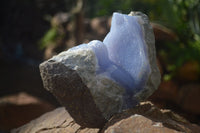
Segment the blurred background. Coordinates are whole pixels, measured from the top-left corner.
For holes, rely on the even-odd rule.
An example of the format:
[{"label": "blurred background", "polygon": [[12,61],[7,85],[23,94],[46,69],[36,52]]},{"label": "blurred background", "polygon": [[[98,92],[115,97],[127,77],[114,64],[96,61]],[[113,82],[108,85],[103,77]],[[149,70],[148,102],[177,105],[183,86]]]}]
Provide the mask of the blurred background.
[{"label": "blurred background", "polygon": [[43,61],[48,59],[62,51],[82,43],[86,43],[95,39],[102,40],[109,31],[112,12],[128,13],[131,11],[140,11],[148,15],[155,34],[157,53],[157,61],[162,77],[162,81],[158,90],[148,99],[161,108],[170,109],[192,122],[200,125],[200,33],[200,0],[55,0],[0,0],[0,12],[1,16],[0,25],[0,132],[8,132],[9,130],[20,126],[48,111],[50,111],[60,106],[52,95],[43,88],[38,66]]}]

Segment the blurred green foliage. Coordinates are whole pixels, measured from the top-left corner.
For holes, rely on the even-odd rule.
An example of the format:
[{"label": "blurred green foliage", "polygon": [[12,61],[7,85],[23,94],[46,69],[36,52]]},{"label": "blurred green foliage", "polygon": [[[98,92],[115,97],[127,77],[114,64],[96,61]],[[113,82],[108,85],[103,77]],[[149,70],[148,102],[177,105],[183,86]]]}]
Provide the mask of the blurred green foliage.
[{"label": "blurred green foliage", "polygon": [[56,28],[50,28],[39,42],[39,45],[40,49],[44,49],[46,47],[50,44],[54,44],[55,41],[58,35]]}]

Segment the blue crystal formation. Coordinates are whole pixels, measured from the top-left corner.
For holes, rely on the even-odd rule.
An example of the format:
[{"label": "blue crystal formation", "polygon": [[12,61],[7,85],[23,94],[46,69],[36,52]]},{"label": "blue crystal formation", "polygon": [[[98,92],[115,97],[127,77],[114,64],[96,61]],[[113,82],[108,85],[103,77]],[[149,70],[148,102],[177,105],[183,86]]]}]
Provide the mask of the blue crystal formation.
[{"label": "blue crystal formation", "polygon": [[82,44],[78,46],[72,48],[50,59],[52,61],[60,62],[71,69],[75,70],[89,89],[94,99],[95,103],[106,119],[108,119],[115,113],[117,113],[129,108],[136,106],[138,102],[144,100],[152,94],[157,88],[160,83],[160,73],[157,66],[156,61],[155,43],[154,36],[152,28],[149,23],[148,18],[146,15],[139,12],[132,12],[128,15],[118,13],[114,13],[112,19],[111,27],[110,31],[102,42],[97,40],[92,41],[87,44]]},{"label": "blue crystal formation", "polygon": [[[127,15],[118,13],[114,13],[112,19],[111,27],[110,31],[103,41],[103,42],[95,40],[90,42],[89,44],[83,44],[76,47],[73,49],[80,49],[78,48],[88,47],[92,48],[97,58],[99,66],[97,70],[97,74],[104,73],[110,78],[127,90],[125,95],[128,108],[135,105],[137,102],[132,96],[140,91],[144,88],[148,81],[150,77],[149,77],[152,71],[149,57],[148,48],[149,47],[145,40],[143,28],[139,23],[139,21],[142,21],[140,17],[136,16]],[[160,77],[159,72],[157,66],[155,67],[157,74],[157,84],[159,84]],[[154,55],[150,55],[155,59],[155,52]],[[155,47],[154,45],[150,47]],[[155,48],[152,49],[155,51]],[[153,39],[155,38],[150,38]]]}]

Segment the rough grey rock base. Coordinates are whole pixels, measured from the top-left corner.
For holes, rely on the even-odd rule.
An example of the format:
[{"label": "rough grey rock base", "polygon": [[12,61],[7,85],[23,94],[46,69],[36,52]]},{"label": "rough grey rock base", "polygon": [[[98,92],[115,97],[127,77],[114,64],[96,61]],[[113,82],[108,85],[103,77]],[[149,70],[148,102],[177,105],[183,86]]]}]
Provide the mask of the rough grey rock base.
[{"label": "rough grey rock base", "polygon": [[[122,60],[127,57],[128,63],[123,64],[125,69],[117,66],[116,62],[113,63],[107,56],[107,50],[110,50],[119,45],[123,42],[125,33],[113,35],[114,38],[121,37],[122,39],[118,40],[119,44],[117,44],[112,47],[107,47],[101,42],[96,40],[89,43],[80,45],[63,52],[46,61],[40,65],[40,71],[44,86],[48,90],[53,93],[53,94],[63,106],[65,106],[68,111],[77,123],[86,127],[100,127],[115,114],[120,113],[124,110],[134,107],[141,101],[144,100],[152,94],[158,86],[160,82],[160,74],[156,64],[156,58],[153,32],[146,15],[137,12],[131,14],[136,16],[139,23],[137,26],[142,28],[141,34],[144,33],[144,38],[137,37],[146,42],[146,44],[141,43],[141,47],[147,45],[145,48],[149,57],[146,59],[145,55],[143,55],[144,63],[132,60],[133,58],[137,59],[136,52],[133,50],[125,49],[120,55]],[[143,66],[139,73],[133,73],[138,69],[132,70],[139,64],[143,64]],[[109,41],[109,34],[112,38],[113,28],[103,41],[107,40],[109,44],[116,44]],[[128,75],[128,71],[131,67],[132,76]],[[128,34],[127,39],[132,38],[132,34]],[[118,19],[112,19],[116,21],[120,21],[120,17]],[[133,66],[130,66],[131,61],[134,62]],[[123,28],[129,29],[130,27],[126,27],[120,26]],[[133,53],[134,57],[128,58]],[[136,42],[133,38],[130,42]],[[125,56],[127,52],[132,52]],[[119,53],[113,53],[110,51],[113,55]],[[125,21],[122,16],[121,20]],[[115,18],[115,12],[113,16]],[[151,64],[147,64],[148,61]]]},{"label": "rough grey rock base", "polygon": [[76,71],[69,68],[64,65],[64,64],[52,61],[53,62],[49,61],[44,63],[40,65],[41,75],[42,76],[45,88],[48,88],[50,92],[52,92],[61,104],[66,107],[71,116],[73,117],[76,122],[82,126],[89,127],[102,127],[106,121],[99,110],[96,106],[88,88],[86,87],[79,76]]}]

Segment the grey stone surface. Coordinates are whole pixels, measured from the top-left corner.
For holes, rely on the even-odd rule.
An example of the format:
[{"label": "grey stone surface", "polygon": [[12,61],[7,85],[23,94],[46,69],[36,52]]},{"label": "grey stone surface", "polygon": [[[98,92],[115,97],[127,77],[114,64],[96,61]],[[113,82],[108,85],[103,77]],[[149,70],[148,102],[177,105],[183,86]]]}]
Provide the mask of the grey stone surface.
[{"label": "grey stone surface", "polygon": [[75,70],[73,70],[61,63],[52,61],[48,61],[50,62],[44,62],[44,63],[40,65],[41,75],[43,79],[44,85],[44,87],[49,89],[49,91],[53,93],[60,103],[65,106],[68,111],[78,124],[88,127],[100,127],[104,124],[106,120],[105,119],[102,115],[99,109],[97,108],[92,96],[89,90]]},{"label": "grey stone surface", "polygon": [[[96,71],[99,68],[96,57],[92,49],[88,48],[81,48],[77,50],[70,50],[63,52],[60,54],[54,57],[45,63],[43,64],[47,64],[50,62],[57,62],[61,65],[62,64],[68,68],[77,72],[78,76],[80,77],[83,82],[83,84],[87,87],[91,94],[95,103],[102,114],[106,119],[109,119],[114,113],[118,113],[121,109],[123,105],[123,97],[124,89],[118,85],[118,84],[107,77],[107,75],[101,74],[97,74]],[[48,86],[47,82],[45,86],[47,88],[52,88]],[[45,80],[43,79],[43,81],[47,81]],[[47,76],[50,77],[51,79],[51,76]],[[68,91],[67,88],[66,91]],[[89,105],[88,108],[90,108]]]},{"label": "grey stone surface", "polygon": [[[41,64],[40,69],[42,79],[45,88],[54,94],[54,95],[62,105],[64,105],[76,122],[82,126],[91,127],[100,127],[115,114],[132,107],[136,106],[139,101],[144,100],[151,95],[158,86],[160,82],[160,74],[157,67],[153,32],[148,20],[147,16],[141,13],[130,13],[137,16],[132,18],[130,16],[114,13],[114,22],[115,28],[119,27],[128,30],[132,29],[131,34],[120,34],[120,38],[118,43],[115,39],[117,37],[113,30],[108,34],[104,40],[105,44],[99,41],[92,41],[87,44],[83,44],[65,51]],[[111,50],[110,49],[115,46],[122,50],[116,57],[111,55],[118,54]],[[123,63],[121,64],[115,63],[117,56]],[[121,44],[127,45],[128,48],[123,48],[125,47]],[[130,22],[134,22],[134,24],[129,25]],[[127,40],[123,41],[124,36]],[[131,44],[126,44],[126,41],[130,43]],[[131,51],[128,51],[130,47]],[[109,56],[109,50],[111,53]],[[123,58],[123,52],[125,55]],[[113,44],[112,39],[114,39]]]}]

